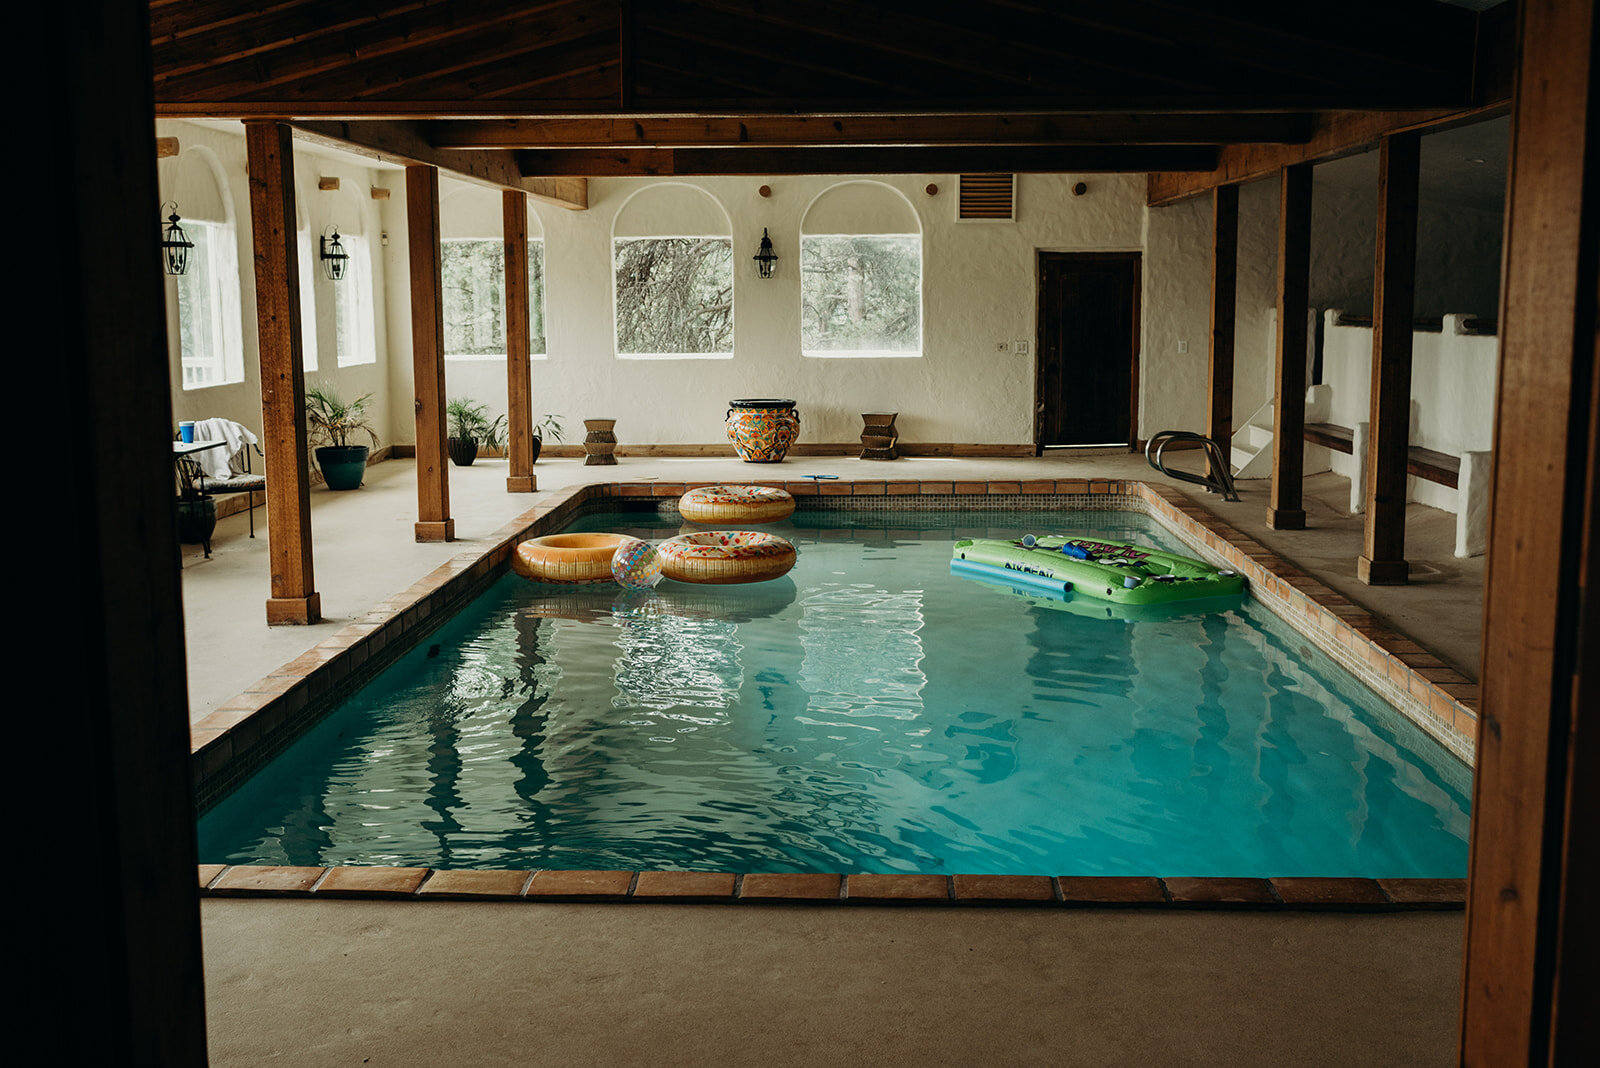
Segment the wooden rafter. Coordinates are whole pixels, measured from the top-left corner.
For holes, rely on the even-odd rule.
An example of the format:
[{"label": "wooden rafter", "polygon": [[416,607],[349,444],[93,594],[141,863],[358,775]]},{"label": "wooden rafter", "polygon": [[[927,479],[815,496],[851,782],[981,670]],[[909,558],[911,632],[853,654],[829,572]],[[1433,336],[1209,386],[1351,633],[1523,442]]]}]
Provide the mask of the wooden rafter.
[{"label": "wooden rafter", "polygon": [[438,167],[461,179],[497,188],[523,191],[542,201],[571,210],[584,210],[587,206],[587,181],[581,177],[553,178],[528,178],[523,175],[512,153],[503,151],[451,152],[433,148],[414,124],[398,121],[379,121],[359,123],[323,122],[303,122],[295,124],[298,137],[310,142],[365,154],[379,161],[403,165],[426,164]]},{"label": "wooden rafter", "polygon": [[1508,102],[1500,100],[1472,109],[1413,112],[1344,112],[1317,115],[1311,137],[1304,144],[1238,144],[1221,147],[1218,165],[1212,173],[1150,173],[1146,198],[1150,207],[1166,206],[1208,193],[1217,186],[1243,184],[1274,176],[1282,167],[1334,159],[1370,150],[1385,135],[1428,129],[1439,130],[1500,116],[1507,112]]},{"label": "wooden rafter", "polygon": [[1310,114],[1173,114],[1109,113],[1105,114],[993,115],[890,115],[674,116],[522,118],[427,123],[424,131],[433,147],[456,149],[589,149],[619,146],[644,149],[712,147],[844,147],[1145,144],[1304,143],[1312,133]]},{"label": "wooden rafter", "polygon": [[1215,146],[1030,146],[858,148],[744,148],[526,151],[515,154],[525,174],[546,176],[765,175],[831,173],[871,174],[992,172],[1027,173],[1137,173],[1156,169],[1210,171],[1216,166],[1217,152]]}]

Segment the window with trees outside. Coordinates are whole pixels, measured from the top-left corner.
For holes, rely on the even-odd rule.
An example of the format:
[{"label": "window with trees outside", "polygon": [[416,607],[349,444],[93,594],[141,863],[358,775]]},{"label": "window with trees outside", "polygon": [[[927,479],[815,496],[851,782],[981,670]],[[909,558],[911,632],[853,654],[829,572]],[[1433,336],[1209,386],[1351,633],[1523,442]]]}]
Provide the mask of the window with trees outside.
[{"label": "window with trees outside", "polygon": [[344,278],[331,282],[334,294],[336,362],[341,367],[376,363],[375,310],[373,296],[372,260],[369,242],[363,234],[341,234],[341,242],[349,258]]},{"label": "window with trees outside", "polygon": [[921,352],[921,240],[918,234],[807,234],[801,239],[802,351],[810,356],[919,356]]},{"label": "window with trees outside", "polygon": [[614,238],[616,352],[619,358],[637,359],[688,358],[731,358],[733,354],[733,255],[731,238],[718,236],[652,237]]},{"label": "window with trees outside", "polygon": [[197,389],[243,381],[242,325],[240,319],[237,256],[232,226],[195,219],[185,219],[184,229],[193,246],[188,253],[188,272],[175,277],[183,389]]},{"label": "window with trees outside", "polygon": [[[505,359],[507,348],[506,333],[504,241],[497,239],[448,239],[441,242],[441,266],[444,306],[444,342],[447,359]],[[534,358],[544,358],[547,352],[545,312],[543,240],[535,239],[528,242],[530,353]]]}]

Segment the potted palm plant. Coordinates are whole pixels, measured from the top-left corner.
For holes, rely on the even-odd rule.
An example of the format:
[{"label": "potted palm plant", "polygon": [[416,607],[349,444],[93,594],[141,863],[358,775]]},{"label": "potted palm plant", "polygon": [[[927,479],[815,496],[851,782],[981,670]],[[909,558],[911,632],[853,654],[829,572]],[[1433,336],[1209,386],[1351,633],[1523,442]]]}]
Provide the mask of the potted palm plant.
[{"label": "potted palm plant", "polygon": [[506,418],[503,414],[490,421],[487,405],[464,398],[448,400],[446,407],[448,423],[448,450],[453,462],[460,466],[470,466],[474,461],[481,445],[497,451],[504,451]]},{"label": "potted palm plant", "polygon": [[555,442],[561,442],[564,438],[564,428],[559,418],[551,413],[534,423],[532,431],[531,454],[531,463],[536,462],[542,449],[543,439],[547,433]]},{"label": "potted palm plant", "polygon": [[367,393],[346,404],[333,388],[324,383],[306,389],[306,405],[309,443],[314,447],[316,461],[329,488],[335,490],[356,489],[361,485],[369,452],[369,445],[351,442],[364,433],[374,448],[377,444],[377,437],[368,420],[367,406],[373,394]]}]

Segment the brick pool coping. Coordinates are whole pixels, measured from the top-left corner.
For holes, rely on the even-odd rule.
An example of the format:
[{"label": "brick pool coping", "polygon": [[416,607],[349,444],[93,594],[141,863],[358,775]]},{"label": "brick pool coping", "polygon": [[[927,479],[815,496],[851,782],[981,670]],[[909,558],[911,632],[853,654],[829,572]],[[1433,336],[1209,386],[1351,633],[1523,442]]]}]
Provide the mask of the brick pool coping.
[{"label": "brick pool coping", "polygon": [[311,867],[210,865],[198,868],[198,886],[203,896],[221,898],[448,900],[550,902],[634,902],[657,903],[1081,907],[1387,912],[1464,908],[1465,879],[1266,878],[1090,877],[972,874],[963,875],[686,872],[682,871],[460,870],[367,866]]},{"label": "brick pool coping", "polygon": [[[1470,766],[1477,723],[1478,685],[1414,642],[1169,486],[1124,479],[751,481],[804,497],[869,498],[852,504],[927,509],[937,497],[962,499],[950,507],[973,507],[973,498],[999,498],[991,506],[1102,506],[1145,511],[1157,517],[1212,562],[1241,572],[1253,596]],[[202,811],[411,647],[504,572],[511,551],[522,541],[561,529],[594,502],[676,498],[712,481],[598,483],[560,490],[489,536],[490,549],[463,552],[191,725],[191,780]],[[1386,892],[1390,884],[1450,884],[1452,899],[1423,907],[1460,906],[1462,880],[1273,879],[1134,879],[958,875],[941,891],[917,897],[898,882],[895,900],[976,904],[977,888],[962,894],[960,879],[973,886],[1050,888],[1050,898],[1038,904],[1132,904],[1181,906],[1394,908],[1417,907]],[[201,887],[207,895],[413,896],[436,899],[485,895],[427,888],[474,884],[482,874],[526,876],[519,892],[488,897],[549,898],[558,876],[595,873],[488,873],[376,868],[270,868],[201,866]],[[943,876],[809,875],[729,875],[736,885],[716,900],[802,900],[792,880],[835,881],[835,892],[818,900],[864,900],[847,889],[890,879],[947,879]],[[637,882],[687,873],[602,873],[611,876],[606,894],[555,892],[576,899],[682,899],[638,893]],[[405,892],[378,876],[379,872],[403,872],[416,882]],[[1149,900],[1114,902],[1099,898],[1131,891],[1138,882]],[[1314,884],[1335,898],[1312,905],[1297,902]],[[759,896],[766,885],[791,888],[773,898]],[[619,874],[629,876],[625,893],[615,889]],[[994,903],[1016,903],[1016,898],[996,897]]]}]

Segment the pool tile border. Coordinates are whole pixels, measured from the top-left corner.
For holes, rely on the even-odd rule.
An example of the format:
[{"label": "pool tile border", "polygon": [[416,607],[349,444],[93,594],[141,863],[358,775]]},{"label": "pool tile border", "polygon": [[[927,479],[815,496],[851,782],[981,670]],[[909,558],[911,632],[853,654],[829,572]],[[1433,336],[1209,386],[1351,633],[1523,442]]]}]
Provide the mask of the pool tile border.
[{"label": "pool tile border", "polygon": [[[202,865],[198,872],[203,893],[213,896],[349,896],[400,899],[855,901],[860,903],[1057,904],[1110,906],[1360,908],[1460,908],[1462,880],[1216,880],[1143,877],[951,876],[942,899],[934,884],[883,881],[917,876],[829,875],[791,879],[780,874],[740,876],[725,895],[721,884],[678,878],[706,873],[451,872],[422,869],[331,869]],[[1251,594],[1467,764],[1473,761],[1479,687],[1472,680],[1172,487],[1133,479],[751,481],[795,494],[801,506],[875,511],[972,509],[1116,509],[1146,512],[1173,529],[1202,557],[1245,575]],[[488,550],[468,550],[445,563],[191,725],[191,773],[198,807],[203,811],[415,644],[502,574],[517,543],[564,527],[593,503],[652,500],[667,510],[688,490],[712,481],[595,483],[556,491],[488,537]]]},{"label": "pool tile border", "polygon": [[656,903],[1077,908],[1240,909],[1274,911],[1414,911],[1463,909],[1465,901],[1465,879],[1083,877],[1073,876],[967,874],[941,875],[866,873],[769,873],[516,870],[476,871],[341,866],[328,868],[202,865],[199,885],[202,896],[251,898],[516,901],[527,903],[633,902]]}]

